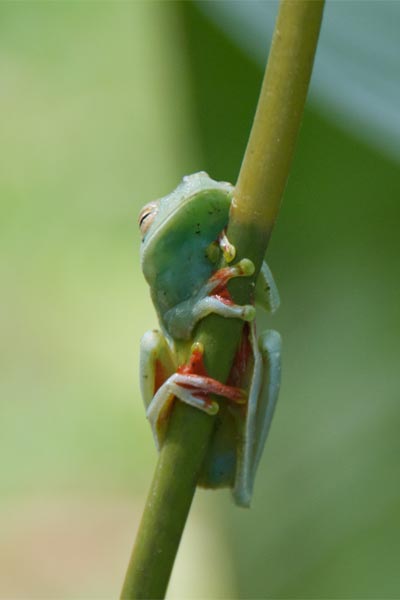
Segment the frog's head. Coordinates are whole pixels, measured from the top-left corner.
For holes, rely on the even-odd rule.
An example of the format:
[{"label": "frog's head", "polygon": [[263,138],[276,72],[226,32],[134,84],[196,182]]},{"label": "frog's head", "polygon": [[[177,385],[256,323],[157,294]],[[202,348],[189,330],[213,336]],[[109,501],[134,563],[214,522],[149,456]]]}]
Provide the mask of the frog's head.
[{"label": "frog's head", "polygon": [[199,193],[207,191],[218,190],[231,194],[233,189],[231,184],[224,182],[218,182],[210,178],[206,172],[202,171],[188,176],[184,176],[181,182],[173,192],[157,200],[149,202],[141,210],[138,219],[139,226],[142,237],[143,244],[146,245],[154,235],[162,229],[168,229],[176,217],[178,212],[184,212],[184,208],[188,206],[196,197]]},{"label": "frog's head", "polygon": [[156,267],[156,263],[174,259],[183,250],[183,246],[200,238],[206,241],[210,236],[213,240],[226,224],[233,188],[230,183],[213,181],[205,172],[199,172],[185,177],[174,191],[168,195],[147,204],[143,207],[139,215],[139,225],[142,236],[141,258],[143,270],[146,277]]}]

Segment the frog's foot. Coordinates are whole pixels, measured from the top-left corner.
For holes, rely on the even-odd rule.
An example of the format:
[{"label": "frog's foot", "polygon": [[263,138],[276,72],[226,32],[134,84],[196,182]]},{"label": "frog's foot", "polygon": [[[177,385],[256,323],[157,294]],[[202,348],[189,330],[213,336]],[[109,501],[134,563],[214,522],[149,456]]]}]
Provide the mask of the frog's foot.
[{"label": "frog's foot", "polygon": [[218,403],[210,399],[210,393],[224,397],[236,404],[245,404],[248,396],[244,390],[223,384],[207,375],[202,358],[204,350],[201,344],[197,343],[193,345],[189,363],[180,367],[177,372],[170,376],[157,391],[147,409],[147,417],[150,421],[159,447],[161,446],[166,423],[171,409],[174,397],[210,415],[215,415],[219,409]]}]

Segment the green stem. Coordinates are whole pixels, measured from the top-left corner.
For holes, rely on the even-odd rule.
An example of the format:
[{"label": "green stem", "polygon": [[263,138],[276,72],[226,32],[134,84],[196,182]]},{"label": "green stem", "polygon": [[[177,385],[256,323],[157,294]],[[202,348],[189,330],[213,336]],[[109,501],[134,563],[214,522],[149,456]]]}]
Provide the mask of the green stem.
[{"label": "green stem", "polygon": [[[262,237],[256,245],[252,239],[250,245],[256,247],[257,256],[247,255],[261,263],[279,210],[288,175],[302,116],[318,40],[324,2],[319,0],[284,0],[280,5],[266,71],[251,132],[235,190],[235,199],[230,222],[230,235],[238,227],[257,225]],[[237,234],[242,244],[242,233]]]},{"label": "green stem", "polygon": [[[280,5],[266,72],[252,129],[236,188],[229,222],[228,237],[236,246],[238,258],[247,256],[254,261],[257,273],[260,268],[278,212],[287,178],[304,107],[323,11],[323,0],[283,0]],[[178,547],[215,422],[213,418],[178,401],[171,417],[166,439],[160,454],[121,595],[123,599],[164,598]],[[242,323],[238,320],[229,320],[212,315],[199,324],[195,339],[201,341],[206,349],[205,358],[206,367],[211,376],[222,381],[227,378],[241,333]],[[232,281],[230,288],[235,301],[239,303],[250,302],[252,287],[247,277]]]}]

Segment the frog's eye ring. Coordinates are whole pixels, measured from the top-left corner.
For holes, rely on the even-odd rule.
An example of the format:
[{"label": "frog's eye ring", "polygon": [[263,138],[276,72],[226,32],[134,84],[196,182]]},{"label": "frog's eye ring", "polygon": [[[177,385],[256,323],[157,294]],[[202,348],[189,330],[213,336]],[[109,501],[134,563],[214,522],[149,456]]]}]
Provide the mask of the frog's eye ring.
[{"label": "frog's eye ring", "polygon": [[139,228],[141,233],[143,237],[153,222],[158,212],[158,202],[153,201],[145,205],[140,212],[138,219]]}]

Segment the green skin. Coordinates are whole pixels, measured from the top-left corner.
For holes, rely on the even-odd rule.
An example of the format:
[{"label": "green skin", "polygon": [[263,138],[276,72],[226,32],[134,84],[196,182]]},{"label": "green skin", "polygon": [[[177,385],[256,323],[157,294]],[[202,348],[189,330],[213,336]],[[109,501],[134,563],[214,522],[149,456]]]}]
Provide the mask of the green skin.
[{"label": "green skin", "polygon": [[[139,218],[142,235],[141,262],[144,275],[150,286],[152,299],[158,315],[161,331],[148,331],[141,340],[140,377],[142,394],[157,446],[161,447],[174,397],[210,414],[217,414],[217,425],[199,483],[211,488],[232,486],[235,502],[241,506],[249,506],[256,472],[271,422],[279,390],[281,341],[278,332],[269,330],[256,339],[254,322],[255,310],[251,305],[240,306],[219,297],[228,280],[234,277],[253,275],[253,263],[245,259],[232,266],[227,265],[234,259],[235,249],[224,236],[234,189],[230,184],[211,180],[206,173],[201,172],[186,177],[171,194],[147,205],[142,210]],[[192,346],[192,357],[200,360],[204,350],[199,344],[193,345],[193,332],[197,323],[211,312],[227,318],[239,318],[251,323],[244,331],[251,344],[243,344],[242,348],[250,348],[245,357],[245,368],[235,374],[234,386],[225,386],[208,377],[202,369],[191,371],[190,367],[181,367]],[[265,310],[272,312],[279,306],[279,296],[269,268],[264,263],[256,285],[255,300]],[[216,394],[227,399],[220,402],[211,401],[208,394]],[[246,398],[243,405],[243,394],[237,388],[246,388]]]}]

